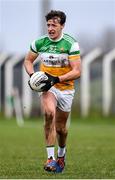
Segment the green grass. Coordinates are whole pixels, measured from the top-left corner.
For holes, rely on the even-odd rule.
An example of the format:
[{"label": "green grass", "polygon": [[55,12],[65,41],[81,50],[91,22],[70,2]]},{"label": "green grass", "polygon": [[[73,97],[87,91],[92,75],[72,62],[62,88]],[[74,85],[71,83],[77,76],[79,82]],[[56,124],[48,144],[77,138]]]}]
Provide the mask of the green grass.
[{"label": "green grass", "polygon": [[11,179],[9,178],[32,179],[36,178],[39,179],[77,179],[108,179],[115,178],[115,119],[96,119],[90,118],[92,119],[84,119],[76,120],[72,121],[69,131],[69,134],[67,144],[67,153],[66,166],[65,171],[61,174],[56,174],[48,173],[43,170],[43,165],[46,159],[46,153],[43,132],[43,122],[35,120],[31,121],[26,121],[24,127],[18,127],[15,120],[7,120],[1,119],[0,122],[0,178],[6,178]]}]

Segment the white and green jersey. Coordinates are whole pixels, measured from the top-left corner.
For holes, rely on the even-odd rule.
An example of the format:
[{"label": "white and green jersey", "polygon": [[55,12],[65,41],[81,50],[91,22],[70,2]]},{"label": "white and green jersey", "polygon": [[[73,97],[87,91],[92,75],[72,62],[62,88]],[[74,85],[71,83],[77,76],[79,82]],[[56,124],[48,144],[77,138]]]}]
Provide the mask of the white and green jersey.
[{"label": "white and green jersey", "polygon": [[[56,41],[50,39],[48,35],[43,36],[36,40],[32,42],[31,46],[30,47],[31,51],[32,51],[39,54],[39,58],[41,62],[41,70],[55,76],[59,76],[65,74],[70,71],[71,71],[70,61],[75,61],[80,58],[80,51],[79,46],[77,41],[73,39],[70,35],[66,34],[62,34],[61,38]],[[56,84],[55,87],[59,88],[61,90],[69,89],[73,89],[74,88],[74,84],[73,81],[67,81],[65,82]]]}]

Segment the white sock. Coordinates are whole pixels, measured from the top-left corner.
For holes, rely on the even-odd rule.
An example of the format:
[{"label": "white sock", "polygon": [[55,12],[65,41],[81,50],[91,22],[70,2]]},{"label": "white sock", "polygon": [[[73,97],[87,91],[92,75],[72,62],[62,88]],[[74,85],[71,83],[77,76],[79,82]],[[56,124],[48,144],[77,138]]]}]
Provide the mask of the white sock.
[{"label": "white sock", "polygon": [[47,154],[48,158],[53,157],[51,158],[55,159],[54,154],[54,146],[47,146],[46,149],[47,150]]},{"label": "white sock", "polygon": [[63,157],[65,155],[66,149],[65,147],[61,148],[63,147],[58,146],[58,157]]}]

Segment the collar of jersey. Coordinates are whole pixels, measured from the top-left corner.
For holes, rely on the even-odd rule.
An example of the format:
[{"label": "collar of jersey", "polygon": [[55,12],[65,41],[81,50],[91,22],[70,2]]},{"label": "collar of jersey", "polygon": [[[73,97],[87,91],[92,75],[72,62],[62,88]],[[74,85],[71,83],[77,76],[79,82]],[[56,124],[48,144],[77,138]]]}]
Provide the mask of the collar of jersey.
[{"label": "collar of jersey", "polygon": [[51,40],[49,41],[56,42],[60,41],[63,37],[63,33],[62,33],[60,38],[55,40],[52,40],[49,36],[48,34],[48,38]]}]

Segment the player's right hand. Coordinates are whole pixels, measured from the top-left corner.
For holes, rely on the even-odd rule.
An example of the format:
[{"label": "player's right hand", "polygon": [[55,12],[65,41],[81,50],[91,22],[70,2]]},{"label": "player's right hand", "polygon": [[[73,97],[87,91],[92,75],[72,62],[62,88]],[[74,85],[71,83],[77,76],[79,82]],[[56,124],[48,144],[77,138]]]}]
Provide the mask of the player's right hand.
[{"label": "player's right hand", "polygon": [[42,91],[47,91],[55,84],[60,82],[59,77],[55,76],[57,77],[51,75],[47,73],[44,73],[47,75],[48,79],[49,80],[44,81],[46,84],[42,87]]}]

